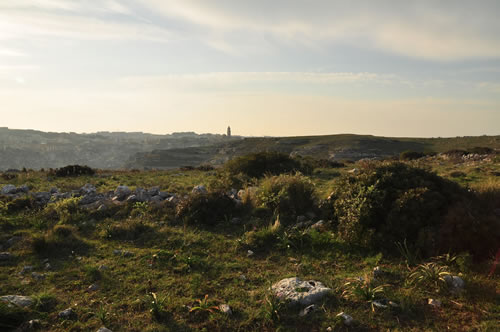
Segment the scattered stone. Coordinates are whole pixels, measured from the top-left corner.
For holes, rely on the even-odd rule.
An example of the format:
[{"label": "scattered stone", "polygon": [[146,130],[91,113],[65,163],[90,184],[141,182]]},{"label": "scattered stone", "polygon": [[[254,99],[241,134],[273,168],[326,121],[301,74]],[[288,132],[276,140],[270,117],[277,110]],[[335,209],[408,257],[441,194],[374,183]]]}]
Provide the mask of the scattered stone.
[{"label": "scattered stone", "polygon": [[27,328],[31,330],[36,329],[42,328],[41,327],[41,321],[38,319],[34,319],[29,321],[28,320]]},{"label": "scattered stone", "polygon": [[325,222],[322,220],[317,221],[319,222],[314,223],[311,227],[312,229],[319,230],[323,230],[325,227]]},{"label": "scattered stone", "polygon": [[99,290],[99,285],[97,284],[93,284],[91,285],[86,289],[91,292]]},{"label": "scattered stone", "polygon": [[28,272],[32,272],[34,269],[34,267],[30,265],[26,266],[25,265],[19,273],[19,275],[22,275]]},{"label": "scattered stone", "polygon": [[452,288],[452,291],[461,291],[465,286],[465,282],[461,277],[457,276],[454,276],[448,275],[444,277],[444,279],[449,287]]},{"label": "scattered stone", "polygon": [[90,195],[88,194],[96,193],[96,187],[93,185],[88,183],[81,187],[80,192],[85,195]]},{"label": "scattered stone", "polygon": [[255,253],[251,250],[247,250],[247,257],[253,256],[254,254]]},{"label": "scattered stone", "polygon": [[328,332],[332,332],[333,330],[334,329],[330,326],[325,330]]},{"label": "scattered stone", "polygon": [[172,196],[173,196],[173,195],[167,192],[163,191],[159,191],[158,196],[159,196],[163,199],[166,199]]},{"label": "scattered stone", "polygon": [[22,307],[27,307],[31,306],[34,302],[33,298],[29,297],[30,296],[10,295],[5,295],[7,296],[2,296],[0,297],[0,301],[7,302]]},{"label": "scattered stone", "polygon": [[383,302],[379,300],[374,300],[376,301],[372,301],[373,306],[377,307],[378,308],[386,308],[389,306],[383,303]]},{"label": "scattered stone", "polygon": [[352,168],[354,169],[349,170],[348,173],[355,174],[359,173],[359,170],[356,168]]},{"label": "scattered stone", "polygon": [[109,270],[109,267],[103,264],[101,264],[98,268],[100,271]]},{"label": "scattered stone", "polygon": [[107,329],[109,328],[103,327],[99,328],[96,332],[112,332],[114,331]]},{"label": "scattered stone", "polygon": [[52,268],[51,264],[47,262],[46,264],[45,262],[44,269],[47,270],[51,270]]},{"label": "scattered stone", "polygon": [[32,272],[31,276],[34,277],[32,278],[38,281],[44,280],[46,276],[44,275],[46,274],[41,274],[37,272]]},{"label": "scattered stone", "polygon": [[0,261],[7,261],[13,259],[15,256],[13,254],[6,252],[0,252]]},{"label": "scattered stone", "polygon": [[225,304],[221,304],[220,306],[219,304],[219,311],[223,313],[228,315],[232,315],[232,311],[229,305]]},{"label": "scattered stone", "polygon": [[303,305],[310,305],[318,301],[329,293],[331,289],[326,287],[323,283],[311,280],[309,281],[303,281],[296,277],[284,279],[272,285],[272,290],[279,299],[283,300],[287,300],[293,303],[299,303]]},{"label": "scattered stone", "polygon": [[155,196],[159,195],[160,191],[160,187],[156,186],[151,188],[147,191],[147,194],[151,196]]},{"label": "scattered stone", "polygon": [[122,254],[122,250],[116,249],[114,251],[113,249],[113,254],[116,255],[117,255],[121,256]]},{"label": "scattered stone", "polygon": [[247,279],[247,277],[245,275],[241,274],[238,278],[243,281],[246,281]]},{"label": "scattered stone", "polygon": [[123,251],[123,256],[126,257],[130,257],[134,256],[134,253],[129,251]]},{"label": "scattered stone", "polygon": [[207,192],[207,190],[205,186],[202,185],[198,185],[196,186],[192,189],[192,193],[199,194],[206,194]]},{"label": "scattered stone", "polygon": [[304,308],[299,314],[300,317],[304,317],[305,316],[316,310],[317,310],[317,305],[316,307],[315,303]]},{"label": "scattered stone", "polygon": [[118,200],[123,200],[128,196],[131,194],[131,189],[127,186],[123,185],[117,187],[114,193]]},{"label": "scattered stone", "polygon": [[376,266],[373,270],[373,277],[376,278],[381,277],[383,274],[383,272],[379,266]]},{"label": "scattered stone", "polygon": [[343,323],[347,326],[350,326],[352,324],[353,320],[352,316],[349,315],[344,313],[345,312],[340,312],[342,313],[337,314],[337,317],[341,317],[343,319]]},{"label": "scattered stone", "polygon": [[58,313],[58,317],[64,319],[71,319],[75,317],[76,315],[76,314],[72,308],[68,308]]},{"label": "scattered stone", "polygon": [[433,299],[429,298],[428,300],[428,304],[434,307],[441,307],[442,303],[440,300]]},{"label": "scattered stone", "polygon": [[54,187],[52,187],[49,192],[51,193],[49,194],[55,194],[59,192],[58,188]]},{"label": "scattered stone", "polygon": [[0,193],[4,195],[8,195],[15,194],[17,190],[16,186],[15,186],[11,184],[6,184],[0,191]]},{"label": "scattered stone", "polygon": [[16,191],[18,193],[23,193],[25,194],[29,192],[29,187],[27,185],[23,185],[19,187],[18,187]]}]

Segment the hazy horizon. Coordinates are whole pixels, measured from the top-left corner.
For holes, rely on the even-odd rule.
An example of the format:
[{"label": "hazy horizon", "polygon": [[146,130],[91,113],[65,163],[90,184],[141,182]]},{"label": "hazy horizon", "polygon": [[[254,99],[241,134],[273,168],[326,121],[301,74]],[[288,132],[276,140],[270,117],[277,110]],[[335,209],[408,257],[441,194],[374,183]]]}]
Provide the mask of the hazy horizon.
[{"label": "hazy horizon", "polygon": [[103,131],[141,132],[159,134],[189,131],[200,133],[224,133],[228,124],[237,136],[284,136],[329,135],[348,133],[395,137],[442,137],[500,135],[500,22],[496,17],[500,10],[498,1],[460,1],[446,2],[424,1],[317,1],[310,3],[299,1],[207,1],[111,0],[89,1],[65,0],[17,0],[0,3],[0,78],[1,126],[45,131],[88,133]]}]

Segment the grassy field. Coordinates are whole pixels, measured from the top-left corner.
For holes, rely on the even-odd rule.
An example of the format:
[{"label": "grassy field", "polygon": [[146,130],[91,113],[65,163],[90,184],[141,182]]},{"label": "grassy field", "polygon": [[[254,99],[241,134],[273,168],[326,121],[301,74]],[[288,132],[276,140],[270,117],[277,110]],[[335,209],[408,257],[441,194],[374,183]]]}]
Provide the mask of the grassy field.
[{"label": "grassy field", "polygon": [[[17,235],[21,239],[7,250],[15,256],[12,260],[0,261],[0,296],[10,294],[33,296],[36,303],[29,308],[23,309],[0,304],[0,330],[14,330],[19,323],[39,318],[42,331],[94,331],[103,325],[114,331],[436,331],[497,331],[500,318],[499,267],[493,276],[488,276],[494,257],[473,264],[467,254],[435,259],[435,263],[466,281],[463,292],[455,293],[440,284],[422,285],[411,283],[411,274],[418,271],[418,264],[433,262],[432,258],[416,259],[400,254],[395,247],[392,253],[352,245],[339,238],[334,228],[307,230],[309,241],[305,244],[281,234],[274,246],[264,250],[265,244],[257,245],[247,240],[255,231],[271,229],[274,219],[259,219],[252,215],[239,224],[224,222],[214,226],[192,225],[176,218],[175,208],[167,203],[160,208],[136,204],[120,206],[107,215],[78,211],[79,217],[63,223],[61,217],[54,219],[43,210],[29,209],[15,212],[3,211],[0,217],[0,244]],[[13,179],[0,178],[0,184],[29,185],[32,191],[46,191],[55,186],[61,191],[77,190],[87,183],[93,184],[100,193],[113,190],[119,185],[147,188],[157,186],[180,197],[189,194],[194,186],[204,184],[210,192],[223,186],[225,181],[220,171],[99,171],[96,175],[70,178],[57,178],[43,172],[20,173]],[[436,156],[407,162],[413,166],[430,170],[465,187],[480,191],[500,191],[500,163],[498,158],[474,161],[443,160]],[[299,316],[301,307],[289,306],[277,301],[270,290],[270,285],[284,278],[293,276],[320,281],[333,290],[317,306],[317,310],[304,317]],[[366,166],[362,161],[337,168],[316,168],[308,177],[314,185],[317,198],[323,199],[327,197],[342,177]],[[376,308],[371,300],[378,297],[396,302],[398,307]],[[349,314],[355,320],[349,327],[337,316],[341,311]],[[69,319],[58,318],[59,311],[72,307],[75,315]],[[227,316],[215,307],[226,303],[232,308],[232,314]],[[370,284],[375,266],[379,267],[384,273]],[[368,280],[357,287],[347,283],[360,277]],[[436,307],[427,304],[429,298],[441,300],[442,306]],[[248,184],[258,187],[264,179],[251,179]],[[33,270],[21,274],[24,266],[32,266]],[[372,287],[381,286],[382,294],[373,291]],[[36,246],[43,237],[45,246]],[[89,290],[90,285],[97,285],[96,290]],[[38,278],[33,272],[45,275]],[[249,256],[248,249],[256,253]]]}]

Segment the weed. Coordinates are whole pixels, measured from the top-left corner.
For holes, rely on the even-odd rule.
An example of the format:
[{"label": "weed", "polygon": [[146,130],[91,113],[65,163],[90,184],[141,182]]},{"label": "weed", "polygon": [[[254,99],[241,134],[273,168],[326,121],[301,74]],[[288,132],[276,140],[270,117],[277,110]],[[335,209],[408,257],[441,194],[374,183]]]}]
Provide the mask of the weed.
[{"label": "weed", "polygon": [[165,305],[167,298],[165,297],[159,297],[156,293],[152,292],[151,291],[148,295],[150,298],[149,302],[150,306],[150,312],[154,318],[158,320],[161,319],[164,313]]},{"label": "weed", "polygon": [[359,278],[353,279],[344,284],[344,288],[347,288],[343,291],[342,296],[346,298],[367,302],[371,305],[372,311],[376,311],[373,302],[376,300],[381,298],[385,291],[385,289],[389,285],[382,285],[374,286],[372,280],[366,276],[363,278]]},{"label": "weed", "polygon": [[203,299],[197,299],[195,302],[199,304],[194,306],[188,311],[191,312],[206,312],[213,313],[217,311],[219,311],[219,307],[208,301],[208,294],[206,294]]},{"label": "weed", "polygon": [[408,277],[408,283],[415,285],[421,285],[432,286],[436,290],[442,290],[446,286],[446,282],[445,277],[450,274],[447,267],[433,262],[421,264],[416,267],[415,271],[411,273]]},{"label": "weed", "polygon": [[400,254],[404,259],[407,267],[409,270],[416,265],[419,259],[419,249],[411,249],[408,247],[406,239],[402,242],[404,243],[398,242],[395,243],[395,244]]}]

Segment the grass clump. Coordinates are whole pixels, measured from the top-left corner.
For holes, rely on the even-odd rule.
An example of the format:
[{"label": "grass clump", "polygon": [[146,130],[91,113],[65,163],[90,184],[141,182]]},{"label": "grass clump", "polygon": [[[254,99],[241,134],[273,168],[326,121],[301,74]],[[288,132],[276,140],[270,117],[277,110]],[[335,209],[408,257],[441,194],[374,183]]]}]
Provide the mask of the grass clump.
[{"label": "grass clump", "polygon": [[280,215],[280,220],[285,226],[295,222],[297,216],[313,211],[316,207],[316,197],[314,185],[308,178],[299,174],[294,175],[283,175],[267,177],[261,183],[256,193],[256,202],[257,206],[268,208],[276,215]]},{"label": "grass clump", "polygon": [[51,254],[67,254],[75,251],[84,252],[89,249],[89,244],[82,240],[78,235],[75,227],[68,225],[57,225],[45,235],[35,236],[32,241],[32,248],[35,253],[40,255]]},{"label": "grass clump", "polygon": [[277,152],[259,152],[238,157],[231,160],[225,164],[225,169],[229,171],[232,174],[238,174],[240,173],[250,177],[259,178],[263,177],[266,175],[276,175],[284,173],[288,173],[301,170],[301,163],[298,161],[285,154]]},{"label": "grass clump", "polygon": [[236,202],[229,196],[222,192],[211,192],[207,193],[192,193],[178,204],[176,213],[176,217],[184,221],[185,223],[195,225],[207,225],[212,226],[223,221],[230,219],[233,215],[237,213],[237,209]]},{"label": "grass clump", "polygon": [[432,255],[437,249],[434,236],[448,208],[455,199],[465,196],[465,192],[456,184],[428,171],[399,163],[386,163],[378,165],[365,167],[358,176],[345,176],[336,187],[332,196],[335,213],[338,220],[339,235],[346,241],[370,247],[379,247],[392,250],[392,244],[406,240],[409,246],[417,248],[425,255]]}]

